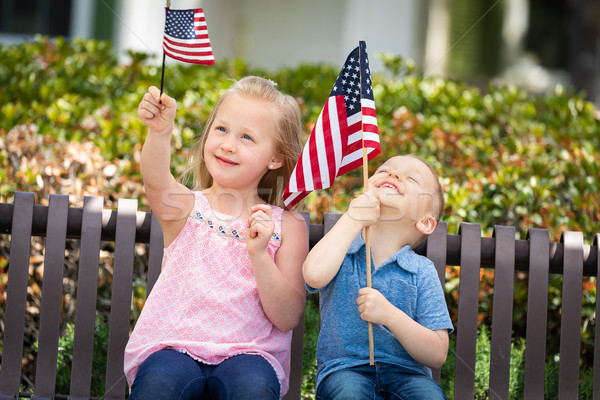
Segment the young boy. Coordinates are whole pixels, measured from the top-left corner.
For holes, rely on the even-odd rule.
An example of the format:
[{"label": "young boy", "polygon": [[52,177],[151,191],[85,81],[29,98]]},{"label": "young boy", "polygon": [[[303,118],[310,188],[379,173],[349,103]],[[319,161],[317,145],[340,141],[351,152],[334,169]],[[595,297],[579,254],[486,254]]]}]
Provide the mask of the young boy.
[{"label": "young boy", "polygon": [[[348,210],[328,233],[311,250],[303,266],[303,274],[310,291],[320,290],[321,327],[317,348],[317,399],[446,399],[443,389],[431,378],[431,368],[440,368],[446,360],[448,345],[448,335],[453,329],[444,298],[444,294],[433,263],[428,259],[413,252],[413,248],[433,232],[444,208],[442,188],[433,169],[421,159],[411,156],[396,156],[385,162],[369,180],[367,191],[352,201]],[[365,226],[371,226],[372,288],[366,288],[366,254],[363,230]],[[369,366],[368,321],[373,324],[375,366]]]}]

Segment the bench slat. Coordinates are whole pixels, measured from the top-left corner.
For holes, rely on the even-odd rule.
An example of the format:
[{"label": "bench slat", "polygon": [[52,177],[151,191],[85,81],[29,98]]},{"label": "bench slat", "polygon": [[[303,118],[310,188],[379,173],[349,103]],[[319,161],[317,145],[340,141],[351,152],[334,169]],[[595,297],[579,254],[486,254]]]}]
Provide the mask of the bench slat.
[{"label": "bench slat", "polygon": [[[432,234],[428,236],[427,240],[426,255],[435,265],[442,288],[445,286],[446,252],[447,254],[447,222],[440,221]],[[441,368],[436,369],[432,369],[432,377],[436,382],[440,383],[441,375]]]},{"label": "bench slat", "polygon": [[289,390],[283,398],[283,400],[296,400],[301,398],[302,378],[302,359],[304,335],[304,328],[305,314],[303,313],[298,326],[293,331],[291,347],[290,371],[300,371],[300,373],[290,373],[289,382]]},{"label": "bench slat", "polygon": [[65,262],[65,254],[69,199],[68,195],[61,195],[55,194],[49,196],[48,218],[45,248],[44,267],[41,303],[40,328],[39,333],[35,383],[35,393],[31,399],[51,399],[55,391],[55,385],[58,349],[58,341],[61,316],[63,271]]},{"label": "bench slat", "polygon": [[18,394],[21,374],[26,303],[31,242],[31,230],[33,217],[34,199],[34,193],[16,192],[12,220],[11,238],[8,275],[8,282],[6,290],[6,311],[4,317],[5,321],[0,379],[0,398],[12,398]]},{"label": "bench slat", "polygon": [[509,399],[509,393],[511,344],[512,324],[514,280],[515,258],[515,227],[501,226],[496,226],[494,231],[495,245],[495,264],[493,294],[492,329],[491,336],[489,395],[490,399]]},{"label": "bench slat", "polygon": [[117,215],[112,289],[109,338],[107,360],[106,386],[105,399],[123,399],[125,395],[126,381],[124,374],[124,351],[129,335],[130,313],[132,294],[132,282],[134,258],[137,200],[133,199],[119,199]]},{"label": "bench slat", "polygon": [[548,229],[528,229],[528,237],[530,249],[527,310],[526,343],[524,381],[524,398],[540,399],[544,397],[544,373],[546,344],[549,270],[550,250]]},{"label": "bench slat", "polygon": [[92,367],[98,279],[99,259],[102,225],[103,198],[86,196],[84,200],[78,271],[77,296],[73,345],[73,358],[69,400],[89,398],[92,374]]},{"label": "bench slat", "polygon": [[163,233],[159,222],[155,215],[151,213],[151,225],[150,238],[148,262],[147,283],[147,296],[149,295],[153,287],[161,272],[164,244]]},{"label": "bench slat", "polygon": [[583,232],[564,232],[560,240],[564,245],[564,262],[562,299],[560,343],[559,385],[558,389],[559,399],[574,399],[578,397],[579,363],[581,327],[582,303],[583,254]]},{"label": "bench slat", "polygon": [[[305,317],[303,313],[298,325],[293,331],[291,346],[291,352],[289,389],[283,399],[286,400],[296,400],[301,398],[302,378],[302,373],[293,373],[295,372],[302,371],[302,362],[304,338],[304,323]],[[307,239],[310,239],[310,213],[307,211],[303,211],[299,213],[303,218],[305,222],[308,236]]]},{"label": "bench slat", "polygon": [[594,348],[593,377],[593,400],[600,400],[600,327],[598,323],[598,316],[600,316],[600,290],[598,290],[598,278],[600,278],[600,234],[596,234],[593,246],[595,246],[596,256],[596,310],[595,308],[596,316]]},{"label": "bench slat", "polygon": [[460,227],[461,243],[461,251],[459,297],[456,345],[455,386],[455,399],[472,399],[474,395],[474,387],[477,329],[479,285],[479,278],[481,254],[481,228],[479,224],[461,223]]},{"label": "bench slat", "polygon": [[341,214],[331,213],[324,213],[324,223],[323,225],[324,229],[323,236],[328,233],[335,224],[341,217]]}]

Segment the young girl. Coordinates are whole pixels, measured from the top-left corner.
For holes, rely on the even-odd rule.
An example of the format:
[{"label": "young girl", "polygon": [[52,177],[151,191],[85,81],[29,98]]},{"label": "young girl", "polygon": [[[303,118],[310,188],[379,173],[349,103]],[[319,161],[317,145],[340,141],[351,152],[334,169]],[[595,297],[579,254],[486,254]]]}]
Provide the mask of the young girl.
[{"label": "young girl", "polygon": [[148,298],[125,350],[125,371],[131,390],[129,399],[280,399],[288,389],[291,335],[305,308],[305,290],[301,267],[308,251],[307,227],[300,215],[280,209],[282,191],[302,149],[301,138],[303,126],[298,106],[294,99],[279,92],[270,81],[256,77],[248,77],[239,81],[220,98],[210,116],[190,162],[194,177],[194,192],[177,182],[170,172],[170,137],[174,127],[177,101],[151,86],[138,107],[138,116],[150,129],[142,151],[141,171],[148,200],[163,229],[165,249],[161,274]]}]

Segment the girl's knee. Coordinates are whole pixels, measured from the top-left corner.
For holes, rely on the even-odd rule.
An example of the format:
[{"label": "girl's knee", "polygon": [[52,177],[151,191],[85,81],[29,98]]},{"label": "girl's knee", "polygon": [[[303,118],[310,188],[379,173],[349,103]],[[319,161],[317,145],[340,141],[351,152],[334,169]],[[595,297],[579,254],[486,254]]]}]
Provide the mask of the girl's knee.
[{"label": "girl's knee", "polygon": [[130,399],[184,399],[197,392],[202,393],[205,382],[205,378],[196,362],[185,354],[169,350],[163,350],[149,356],[142,364],[139,369],[131,389]]},{"label": "girl's knee", "polygon": [[208,383],[209,388],[213,388],[220,393],[227,393],[227,398],[244,399],[279,399],[280,385],[278,378],[272,366],[263,357],[255,355],[239,355],[224,361],[216,368],[210,377]]}]

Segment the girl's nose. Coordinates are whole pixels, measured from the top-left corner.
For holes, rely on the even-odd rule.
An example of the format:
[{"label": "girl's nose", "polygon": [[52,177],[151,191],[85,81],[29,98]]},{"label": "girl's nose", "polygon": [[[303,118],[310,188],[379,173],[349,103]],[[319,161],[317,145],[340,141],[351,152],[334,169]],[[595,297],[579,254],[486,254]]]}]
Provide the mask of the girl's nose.
[{"label": "girl's nose", "polygon": [[229,152],[234,152],[235,150],[235,145],[234,141],[235,139],[233,135],[227,135],[222,141],[220,146],[222,150]]}]

